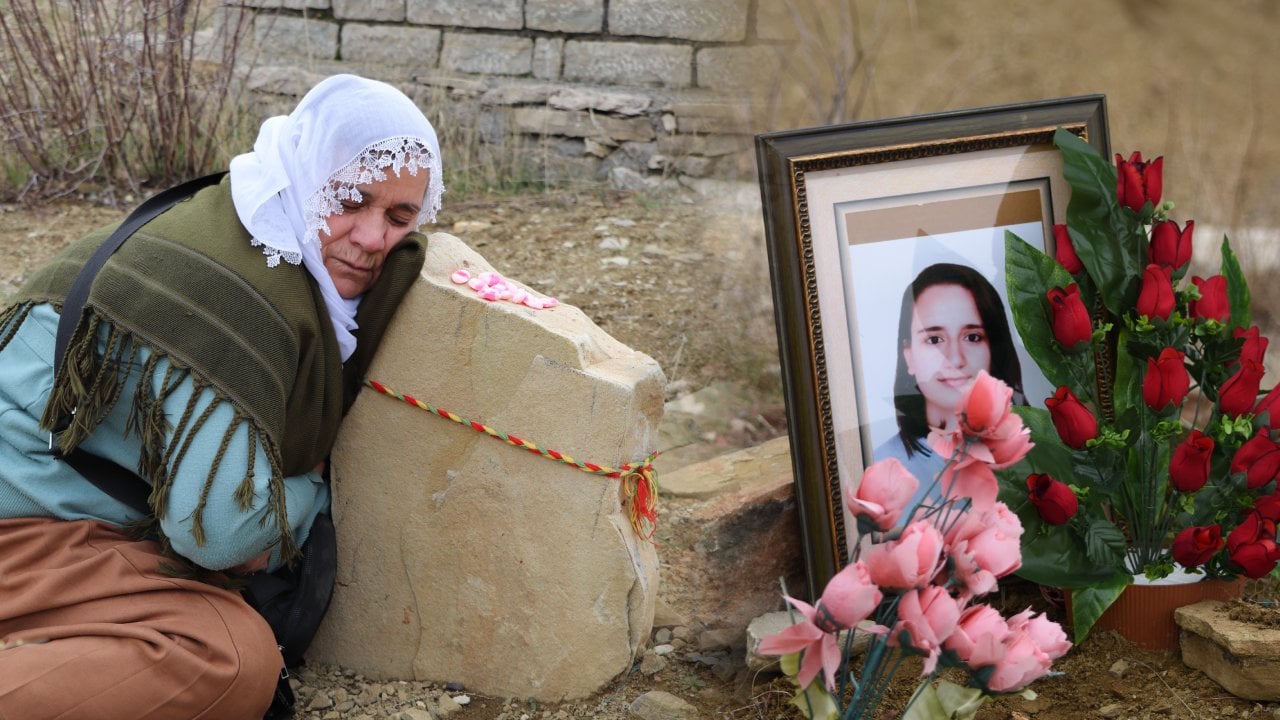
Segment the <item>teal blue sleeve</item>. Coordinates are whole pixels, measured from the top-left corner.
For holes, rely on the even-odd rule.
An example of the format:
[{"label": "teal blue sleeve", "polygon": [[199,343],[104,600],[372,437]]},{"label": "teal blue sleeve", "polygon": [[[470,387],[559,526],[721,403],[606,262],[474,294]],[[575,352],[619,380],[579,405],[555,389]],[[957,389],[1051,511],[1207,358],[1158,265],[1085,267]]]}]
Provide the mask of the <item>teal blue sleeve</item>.
[{"label": "teal blue sleeve", "polygon": [[[142,517],[90,484],[48,450],[48,434],[37,427],[51,389],[53,344],[59,315],[49,305],[35,307],[0,355],[0,517],[44,516],[68,519],[95,519],[123,526]],[[209,420],[191,437],[191,443],[177,469],[161,526],[176,552],[205,568],[217,570],[231,568],[272,550],[271,568],[279,567],[279,531],[268,508],[269,463],[259,442],[255,446],[252,506],[242,510],[234,499],[248,463],[247,428],[239,428],[230,442],[212,482],[201,520],[206,538],[198,544],[193,533],[194,511],[206,487],[206,481],[234,412],[230,404],[204,388],[196,402],[196,414],[213,404]],[[93,434],[81,444],[83,449],[130,469],[137,468],[142,445],[135,434],[125,431],[135,380],[150,353],[141,348],[134,361],[124,394]],[[284,479],[288,526],[296,543],[303,544],[316,515],[329,507],[329,492],[322,478],[315,471]],[[182,415],[196,387],[187,379],[167,398],[164,407],[171,424]],[[167,364],[161,361],[149,381],[154,391],[161,383]]]}]

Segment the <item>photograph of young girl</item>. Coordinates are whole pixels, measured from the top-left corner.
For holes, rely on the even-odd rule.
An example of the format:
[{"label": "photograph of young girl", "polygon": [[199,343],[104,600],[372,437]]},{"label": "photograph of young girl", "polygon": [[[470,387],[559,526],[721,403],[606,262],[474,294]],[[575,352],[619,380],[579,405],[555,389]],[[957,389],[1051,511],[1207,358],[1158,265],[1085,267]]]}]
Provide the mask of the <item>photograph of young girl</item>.
[{"label": "photograph of young girl", "polygon": [[1044,234],[1040,222],[1008,226],[852,245],[848,246],[856,306],[850,316],[856,324],[852,331],[865,464],[896,457],[921,482],[912,506],[926,500],[925,494],[946,462],[929,448],[927,438],[931,428],[949,429],[954,423],[957,406],[981,370],[1007,383],[1014,390],[1013,403],[1040,405],[1053,392],[1013,331],[1004,284],[1004,231],[1008,229],[1043,250]]}]

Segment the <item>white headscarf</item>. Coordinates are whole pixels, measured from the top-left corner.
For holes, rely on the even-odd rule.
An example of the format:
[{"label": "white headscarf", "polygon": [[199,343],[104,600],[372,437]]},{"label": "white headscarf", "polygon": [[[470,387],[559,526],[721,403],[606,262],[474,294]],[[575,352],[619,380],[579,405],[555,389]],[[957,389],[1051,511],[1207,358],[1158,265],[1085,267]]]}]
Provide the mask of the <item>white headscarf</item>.
[{"label": "white headscarf", "polygon": [[229,165],[232,199],[241,223],[248,229],[254,246],[262,246],[268,267],[276,267],[282,259],[289,264],[303,264],[319,285],[336,334],[343,362],[355,351],[355,313],[361,298],[342,299],[323,263],[319,233],[328,231],[326,217],[343,212],[342,199],[361,199],[355,186],[385,179],[388,166],[398,175],[404,169],[414,176],[422,168],[431,173],[416,225],[434,221],[444,192],[438,141],[432,125],[410,99],[391,85],[351,75],[334,75],[317,84],[302,99],[291,115],[270,117],[262,125],[252,152],[235,157]]}]

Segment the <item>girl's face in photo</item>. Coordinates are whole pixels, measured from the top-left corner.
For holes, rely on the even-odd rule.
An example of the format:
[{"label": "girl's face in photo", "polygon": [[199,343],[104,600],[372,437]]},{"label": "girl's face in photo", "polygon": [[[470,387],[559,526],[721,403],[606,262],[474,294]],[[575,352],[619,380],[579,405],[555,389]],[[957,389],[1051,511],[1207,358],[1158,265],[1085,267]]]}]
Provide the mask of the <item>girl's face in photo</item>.
[{"label": "girl's face in photo", "polygon": [[913,376],[925,400],[927,420],[931,427],[950,427],[961,397],[981,370],[990,371],[991,353],[988,337],[976,304],[970,292],[962,286],[951,284],[938,284],[926,288],[916,299],[912,318],[910,343],[902,350],[908,372]]}]

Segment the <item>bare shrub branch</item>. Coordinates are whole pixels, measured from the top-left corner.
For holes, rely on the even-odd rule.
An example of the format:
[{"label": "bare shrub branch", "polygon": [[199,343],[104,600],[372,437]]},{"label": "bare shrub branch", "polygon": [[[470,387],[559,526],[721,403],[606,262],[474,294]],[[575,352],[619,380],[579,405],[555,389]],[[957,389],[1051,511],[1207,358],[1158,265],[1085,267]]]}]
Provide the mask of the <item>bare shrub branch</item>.
[{"label": "bare shrub branch", "polygon": [[200,0],[8,0],[0,17],[0,129],[6,150],[0,151],[0,199],[38,200],[88,191],[111,203],[146,186],[168,185],[204,173],[223,164],[227,137],[239,130],[234,118],[244,86],[236,80],[236,54],[251,18],[217,2],[207,8]]}]

